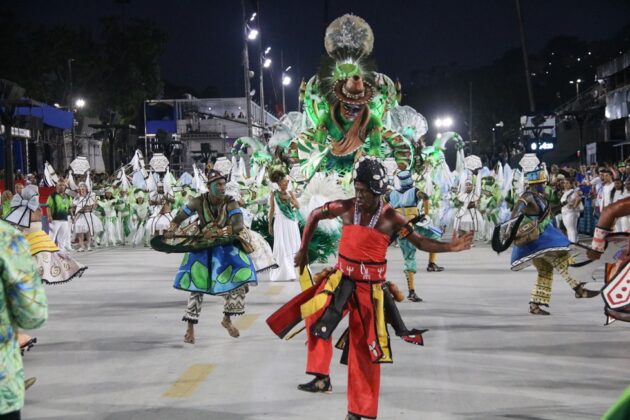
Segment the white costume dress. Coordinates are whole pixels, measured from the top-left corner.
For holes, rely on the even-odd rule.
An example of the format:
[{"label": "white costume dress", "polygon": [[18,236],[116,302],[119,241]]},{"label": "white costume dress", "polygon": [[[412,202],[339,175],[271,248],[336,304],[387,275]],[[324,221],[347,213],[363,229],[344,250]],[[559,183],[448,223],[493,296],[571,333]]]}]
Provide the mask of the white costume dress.
[{"label": "white costume dress", "polygon": [[251,225],[253,221],[253,215],[246,209],[242,207],[243,216],[243,220],[246,227],[250,242],[254,250],[249,255],[253,262],[257,273],[265,272],[272,269],[278,268],[278,264],[275,262],[272,250],[269,244],[262,235],[255,231],[251,230]]},{"label": "white costume dress", "polygon": [[474,208],[467,208],[469,204],[479,205],[480,194],[474,191],[470,193],[463,192],[458,195],[458,200],[463,203],[456,215],[455,222],[455,231],[459,230],[467,232],[474,231],[475,233],[475,239],[483,239],[483,217],[476,207]]},{"label": "white costume dress", "polygon": [[167,196],[153,191],[150,195],[150,201],[159,203],[150,207],[151,215],[147,222],[147,229],[150,234],[154,235],[161,231],[167,231],[173,218],[172,212],[166,212],[164,209],[167,200]]},{"label": "white costume dress", "polygon": [[[31,245],[31,251],[34,256],[42,280],[47,284],[55,284],[64,283],[69,281],[76,277],[81,277],[87,267],[79,263],[63,251],[54,252],[44,251],[34,253],[33,245]],[[29,238],[29,234],[37,232],[42,230],[41,222],[31,222],[30,228],[23,229],[24,234]]]},{"label": "white costume dress", "polygon": [[[85,196],[78,196],[75,198],[73,203],[76,208],[75,212],[74,233],[79,234],[89,233],[92,237],[98,234],[103,231],[103,226],[101,220],[92,212],[96,204],[96,199],[94,194],[91,193]],[[85,210],[86,207],[91,207],[91,210]]]},{"label": "white costume dress", "polygon": [[[294,258],[300,247],[301,241],[297,217],[298,212],[294,210],[289,210],[290,204],[284,204],[280,202],[280,194],[277,190],[270,198],[275,200],[274,207],[275,208],[273,229],[274,235],[273,258],[279,267],[270,272],[270,281],[292,281],[297,279],[297,274],[294,265]],[[283,213],[282,208],[286,211],[292,211],[293,220]]]},{"label": "white costume dress", "polygon": [[577,201],[577,195],[580,189],[572,189],[564,192],[561,198],[561,205],[562,203],[561,213],[562,221],[567,231],[567,236],[570,241],[577,244],[578,238],[578,231],[577,227],[580,214],[583,209],[581,202],[581,200]]}]

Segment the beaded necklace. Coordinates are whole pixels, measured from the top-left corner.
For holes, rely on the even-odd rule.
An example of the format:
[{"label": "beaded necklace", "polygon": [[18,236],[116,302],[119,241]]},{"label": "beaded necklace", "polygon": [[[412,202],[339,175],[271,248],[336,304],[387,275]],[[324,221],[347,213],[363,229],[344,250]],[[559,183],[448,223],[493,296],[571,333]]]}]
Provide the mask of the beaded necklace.
[{"label": "beaded necklace", "polygon": [[[381,212],[383,207],[383,202],[379,200],[379,205],[377,210],[376,212],[372,217],[367,227],[371,228],[375,228],[376,225],[380,217]],[[355,202],[354,220],[354,224],[359,225],[360,225],[361,217],[361,213],[358,206],[357,206]]]}]

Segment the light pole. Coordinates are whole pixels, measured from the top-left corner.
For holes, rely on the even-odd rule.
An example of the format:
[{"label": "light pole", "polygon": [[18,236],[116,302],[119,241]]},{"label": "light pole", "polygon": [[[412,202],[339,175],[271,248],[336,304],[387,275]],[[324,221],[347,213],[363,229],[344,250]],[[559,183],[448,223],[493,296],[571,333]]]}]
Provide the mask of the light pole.
[{"label": "light pole", "polygon": [[73,86],[72,67],[72,62],[76,60],[72,58],[67,59],[68,69],[68,79],[69,85],[68,98],[70,99],[72,96]]},{"label": "light pole", "polygon": [[285,87],[291,84],[291,77],[285,72],[288,72],[291,68],[291,66],[289,66],[283,71],[282,76],[282,101],[283,115],[286,114],[286,106],[285,91]]},{"label": "light pole", "polygon": [[499,121],[501,122],[495,124],[495,127],[492,128],[492,158],[493,160],[496,153],[496,129],[504,127],[504,125],[503,121]]},{"label": "light pole", "polygon": [[271,47],[267,47],[264,52],[264,53],[260,55],[260,73],[259,77],[260,81],[260,98],[261,116],[260,120],[263,127],[265,126],[266,120],[265,104],[264,95],[264,70],[270,67],[272,63],[272,59],[266,56],[271,51]]},{"label": "light pole", "polygon": [[77,155],[76,139],[75,130],[75,113],[85,107],[86,103],[83,98],[77,98],[71,107],[72,115],[71,135],[72,155],[72,160],[76,159]]},{"label": "light pole", "polygon": [[527,47],[521,7],[520,0],[515,0],[516,4],[517,17],[521,42],[523,59],[524,61],[524,68],[526,79],[526,83],[528,94],[530,110],[532,114],[535,112],[535,102],[534,98],[532,85],[531,80],[531,75],[529,67],[529,59]]},{"label": "light pole", "polygon": [[[252,138],[251,94],[249,61],[248,52],[248,40],[255,40],[259,34],[258,29],[250,28],[247,23],[245,4],[245,0],[241,0],[243,27],[243,55],[244,77],[244,85],[246,103],[247,125],[248,136]],[[250,23],[256,17],[256,13],[253,13],[249,19]]]},{"label": "light pole", "polygon": [[[68,69],[68,87],[69,85],[67,101],[68,107],[70,109],[74,108],[73,107],[72,101],[73,97],[73,85],[72,66],[72,62],[76,60],[70,57],[67,61]],[[74,113],[73,115],[72,125],[71,132],[71,146],[73,159],[76,158],[77,153],[76,148],[74,128]]]},{"label": "light pole", "polygon": [[570,84],[575,84],[576,90],[576,99],[579,98],[579,86],[582,81],[579,77],[578,79],[569,81]]}]

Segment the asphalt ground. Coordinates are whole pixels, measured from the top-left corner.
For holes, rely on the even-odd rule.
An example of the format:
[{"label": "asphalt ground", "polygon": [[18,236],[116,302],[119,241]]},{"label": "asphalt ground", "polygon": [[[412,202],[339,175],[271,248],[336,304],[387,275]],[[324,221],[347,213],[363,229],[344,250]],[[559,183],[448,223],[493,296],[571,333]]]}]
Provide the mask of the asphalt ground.
[{"label": "asphalt ground", "polygon": [[[220,326],[223,299],[211,296],[205,300],[195,346],[182,342],[186,325],[181,320],[186,305],[187,293],[173,289],[171,284],[182,255],[161,254],[145,248],[115,248],[74,255],[89,268],[83,277],[66,284],[47,287],[50,320],[39,330],[32,332],[40,343],[25,355],[26,377],[37,376],[37,383],[28,391],[23,418],[76,420],[181,419],[251,420],[258,419],[343,419],[346,412],[346,368],[338,363],[340,352],[335,353],[331,374],[334,391],[331,395],[298,392],[296,385],[311,379],[305,375],[305,334],[288,341],[278,339],[264,323],[266,317],[300,291],[298,283],[269,283],[265,278],[247,294],[247,314],[236,321],[242,336],[235,340]],[[392,336],[394,364],[382,366],[379,419],[598,419],[630,382],[629,326],[618,322],[605,327],[601,297],[577,300],[562,278],[555,279],[550,317],[534,316],[528,313],[529,294],[536,275],[532,268],[513,274],[509,269],[509,252],[498,256],[483,244],[463,253],[439,255],[438,263],[447,269],[440,273],[426,273],[427,254],[419,252],[416,287],[424,302],[398,304],[409,327],[429,328],[424,347],[413,346]],[[406,292],[400,249],[390,249],[388,275]]]}]

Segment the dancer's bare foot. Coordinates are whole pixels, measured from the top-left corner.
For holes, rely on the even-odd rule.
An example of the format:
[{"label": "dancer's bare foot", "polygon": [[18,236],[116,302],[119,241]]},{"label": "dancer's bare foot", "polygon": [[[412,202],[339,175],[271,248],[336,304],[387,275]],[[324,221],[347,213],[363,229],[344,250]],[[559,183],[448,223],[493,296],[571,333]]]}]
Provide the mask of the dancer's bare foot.
[{"label": "dancer's bare foot", "polygon": [[25,390],[27,390],[32,386],[34,385],[36,381],[36,377],[33,377],[25,379],[24,384]]},{"label": "dancer's bare foot", "polygon": [[184,338],[184,342],[187,343],[191,344],[195,344],[194,325],[193,323],[189,322],[188,321],[188,325]]},{"label": "dancer's bare foot", "polygon": [[240,334],[239,330],[233,325],[229,316],[224,316],[223,321],[222,319],[221,325],[228,330],[229,335],[234,338],[239,338]]},{"label": "dancer's bare foot", "polygon": [[36,337],[32,337],[27,334],[22,333],[18,333],[18,342],[20,347],[21,353],[23,356],[25,351],[30,351],[31,348],[37,343],[37,339]]},{"label": "dancer's bare foot", "polygon": [[33,376],[32,378],[28,378],[24,380],[24,389],[25,391],[34,385],[37,380],[37,378]]},{"label": "dancer's bare foot", "polygon": [[20,347],[23,347],[27,345],[29,341],[33,340],[31,339],[33,338],[29,335],[24,333],[18,332],[18,343]]}]

